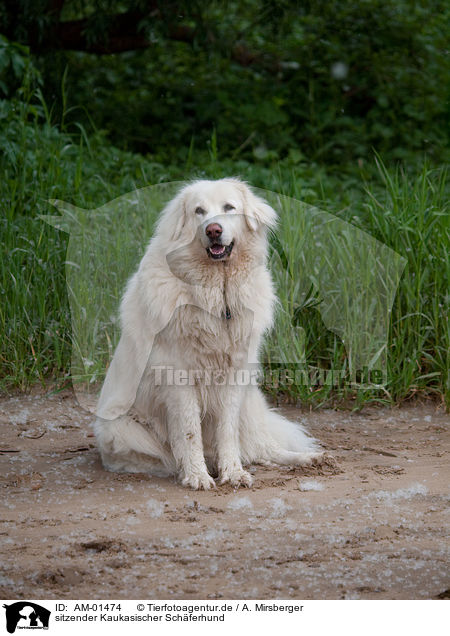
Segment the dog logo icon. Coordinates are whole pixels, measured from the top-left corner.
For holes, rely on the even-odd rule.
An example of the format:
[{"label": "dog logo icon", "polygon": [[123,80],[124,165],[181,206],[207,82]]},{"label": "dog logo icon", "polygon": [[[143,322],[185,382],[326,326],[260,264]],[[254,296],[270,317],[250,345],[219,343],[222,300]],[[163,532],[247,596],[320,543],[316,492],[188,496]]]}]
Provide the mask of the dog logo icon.
[{"label": "dog logo icon", "polygon": [[13,634],[17,628],[22,629],[48,629],[49,621],[51,612],[45,608],[35,603],[27,601],[24,601],[2,606],[6,609],[6,626],[8,633]]}]

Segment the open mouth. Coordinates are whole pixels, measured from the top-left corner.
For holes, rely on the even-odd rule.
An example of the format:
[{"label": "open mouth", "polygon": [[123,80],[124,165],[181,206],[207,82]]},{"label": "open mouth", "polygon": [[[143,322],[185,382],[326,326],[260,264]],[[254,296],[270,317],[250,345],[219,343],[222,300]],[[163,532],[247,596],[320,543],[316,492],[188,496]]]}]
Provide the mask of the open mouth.
[{"label": "open mouth", "polygon": [[219,260],[227,257],[230,255],[234,245],[234,240],[227,246],[217,243],[215,243],[210,246],[206,248],[208,255],[215,260]]}]

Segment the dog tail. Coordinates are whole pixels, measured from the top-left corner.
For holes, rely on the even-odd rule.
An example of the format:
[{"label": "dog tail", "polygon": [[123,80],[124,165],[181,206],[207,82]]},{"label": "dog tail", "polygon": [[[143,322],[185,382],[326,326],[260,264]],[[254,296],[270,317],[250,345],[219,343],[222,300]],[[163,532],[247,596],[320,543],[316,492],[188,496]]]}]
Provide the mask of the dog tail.
[{"label": "dog tail", "polygon": [[308,433],[300,423],[288,420],[276,411],[268,408],[266,420],[270,435],[285,450],[296,452],[316,452],[320,450],[318,442],[312,437]]},{"label": "dog tail", "polygon": [[[311,453],[316,453],[320,451],[320,447],[317,441],[308,434],[301,424],[288,420],[275,410],[270,408],[260,390],[256,387],[247,393],[241,411],[240,441],[241,453],[243,462],[248,463],[264,461],[273,461],[283,463],[288,463],[288,457],[293,458],[293,454],[300,453],[306,456]],[[286,462],[280,458],[286,457]]]},{"label": "dog tail", "polygon": [[169,449],[164,446],[153,431],[126,415],[113,420],[106,420],[98,417],[94,424],[94,431],[105,468],[113,471],[126,472],[149,472],[158,476],[167,476],[174,473],[176,469],[174,458]]}]

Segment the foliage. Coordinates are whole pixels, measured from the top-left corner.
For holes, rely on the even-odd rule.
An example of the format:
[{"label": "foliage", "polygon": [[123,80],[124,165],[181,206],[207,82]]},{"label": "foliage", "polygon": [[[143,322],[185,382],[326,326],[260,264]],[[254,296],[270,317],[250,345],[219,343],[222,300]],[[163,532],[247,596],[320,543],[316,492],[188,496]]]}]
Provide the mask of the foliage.
[{"label": "foliage", "polygon": [[[71,348],[71,324],[64,269],[68,237],[36,218],[39,213],[54,213],[47,200],[62,199],[89,210],[146,184],[200,177],[240,176],[252,184],[321,207],[365,231],[408,260],[392,310],[388,355],[388,385],[382,392],[280,385],[278,392],[317,405],[354,397],[359,405],[372,400],[402,401],[418,394],[450,397],[448,379],[450,343],[448,321],[449,258],[448,187],[445,168],[439,166],[446,156],[446,74],[445,39],[449,8],[438,0],[430,2],[365,0],[355,3],[326,0],[298,5],[290,0],[240,3],[153,3],[161,13],[155,23],[147,15],[138,26],[152,46],[136,51],[99,57],[80,51],[57,51],[56,20],[75,21],[82,31],[83,45],[106,46],[111,11],[142,10],[147,1],[108,3],[101,0],[71,0],[61,3],[19,1],[0,10],[0,27],[9,37],[0,36],[0,237],[5,255],[0,262],[0,387],[7,389],[68,379]],[[278,317],[281,350],[290,351],[289,327],[302,327],[307,362],[325,367],[343,362],[343,343],[320,322],[314,288],[307,291],[302,303],[290,303],[293,282],[272,262],[284,309]],[[64,6],[58,17],[49,12],[49,5]],[[386,162],[373,161],[375,147]],[[172,30],[178,21],[183,28],[181,35]],[[272,238],[272,254],[278,253],[276,238]]]},{"label": "foliage", "polygon": [[[2,388],[20,387],[24,389],[34,382],[66,379],[70,363],[71,329],[64,268],[68,237],[36,218],[36,213],[54,213],[47,202],[50,197],[64,199],[86,208],[96,207],[125,192],[148,184],[194,176],[219,177],[238,172],[252,183],[322,206],[377,238],[406,258],[408,262],[394,305],[389,340],[389,379],[386,392],[361,392],[356,396],[360,404],[375,399],[400,401],[418,393],[441,395],[445,393],[450,345],[448,332],[449,236],[445,172],[424,165],[421,172],[408,175],[399,170],[390,172],[380,164],[381,181],[366,171],[366,180],[344,172],[334,175],[315,165],[280,161],[277,172],[245,161],[219,161],[212,156],[203,165],[192,167],[188,154],[183,164],[168,167],[114,148],[99,134],[88,137],[82,127],[76,135],[61,131],[46,121],[44,104],[18,108],[12,102],[3,102],[1,112],[8,123],[0,137],[0,198],[3,206],[0,224],[1,241],[7,253],[0,266],[0,328],[3,335],[0,352],[0,374]],[[307,362],[329,365],[342,360],[342,346],[320,321],[313,297],[307,297],[302,307],[294,308],[296,322],[304,327]],[[280,386],[282,392],[316,405],[353,396],[349,390]],[[288,340],[280,344],[286,350],[292,345]],[[282,292],[289,297],[289,287]]]},{"label": "foliage", "polygon": [[111,142],[123,148],[152,154],[165,162],[177,162],[185,148],[191,146],[194,157],[203,153],[215,129],[222,158],[243,158],[263,163],[288,156],[335,164],[370,157],[373,148],[394,159],[405,159],[413,152],[424,153],[439,161],[447,146],[448,55],[447,36],[450,8],[441,0],[424,3],[413,0],[321,0],[317,2],[270,1],[191,3],[129,1],[108,3],[101,0],[66,0],[56,26],[71,24],[84,17],[82,34],[86,48],[94,42],[106,44],[115,12],[126,26],[126,16],[138,16],[134,41],[145,35],[148,48],[104,56],[68,51],[54,52],[65,43],[53,33],[57,18],[44,1],[31,4],[22,0],[12,29],[9,14],[3,20],[12,37],[33,45],[45,80],[44,95],[52,104],[60,93],[61,79],[67,66],[67,86],[71,105],[80,107],[71,114],[72,121],[93,121],[96,127],[107,130]]}]

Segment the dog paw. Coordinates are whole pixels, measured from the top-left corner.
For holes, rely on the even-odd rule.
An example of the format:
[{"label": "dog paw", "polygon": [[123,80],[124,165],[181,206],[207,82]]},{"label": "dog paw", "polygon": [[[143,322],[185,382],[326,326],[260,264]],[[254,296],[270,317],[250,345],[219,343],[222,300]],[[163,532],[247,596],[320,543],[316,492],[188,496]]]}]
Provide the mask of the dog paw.
[{"label": "dog paw", "polygon": [[214,480],[207,472],[201,473],[194,473],[186,475],[181,481],[182,485],[188,488],[195,490],[208,490],[217,487]]},{"label": "dog paw", "polygon": [[249,472],[248,472],[243,469],[232,469],[228,470],[224,469],[221,473],[219,484],[222,485],[226,483],[230,483],[234,487],[251,487],[253,483],[253,479]]}]

